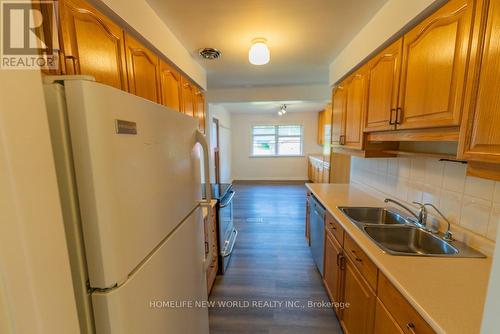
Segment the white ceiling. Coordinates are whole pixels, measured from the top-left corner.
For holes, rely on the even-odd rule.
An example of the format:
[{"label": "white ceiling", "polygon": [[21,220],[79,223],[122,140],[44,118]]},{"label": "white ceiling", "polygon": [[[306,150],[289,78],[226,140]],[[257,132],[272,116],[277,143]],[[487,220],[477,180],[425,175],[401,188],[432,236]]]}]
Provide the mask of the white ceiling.
[{"label": "white ceiling", "polygon": [[282,105],[285,104],[287,105],[287,112],[318,112],[324,109],[326,102],[302,101],[274,101],[272,102],[253,102],[231,103],[220,103],[216,104],[223,107],[228,111],[232,113],[277,113]]},{"label": "white ceiling", "polygon": [[[198,48],[209,47],[219,48],[223,54],[222,59],[215,61],[198,60],[207,71],[209,88],[325,83],[328,83],[328,65],[387,0],[231,0],[146,0],[179,39],[184,46],[195,55]],[[271,62],[263,66],[253,66],[248,63],[248,51],[251,40],[258,37],[266,37],[271,53]]]}]

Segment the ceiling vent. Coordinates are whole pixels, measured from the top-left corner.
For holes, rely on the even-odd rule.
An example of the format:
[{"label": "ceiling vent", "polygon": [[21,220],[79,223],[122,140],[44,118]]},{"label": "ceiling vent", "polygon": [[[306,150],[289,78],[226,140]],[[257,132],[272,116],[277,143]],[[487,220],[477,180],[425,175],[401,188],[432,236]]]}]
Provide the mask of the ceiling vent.
[{"label": "ceiling vent", "polygon": [[200,49],[198,52],[201,57],[205,59],[212,60],[218,59],[220,58],[222,54],[220,50],[213,48],[202,48],[204,49]]}]

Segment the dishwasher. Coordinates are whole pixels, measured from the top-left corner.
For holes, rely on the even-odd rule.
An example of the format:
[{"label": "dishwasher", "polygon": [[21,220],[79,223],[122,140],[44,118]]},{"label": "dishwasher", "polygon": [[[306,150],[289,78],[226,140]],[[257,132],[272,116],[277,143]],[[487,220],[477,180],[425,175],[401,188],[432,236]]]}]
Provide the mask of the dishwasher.
[{"label": "dishwasher", "polygon": [[325,226],[325,209],[314,196],[311,196],[310,201],[310,209],[309,213],[310,225],[310,244],[312,256],[322,277],[323,275],[323,266],[324,248]]}]

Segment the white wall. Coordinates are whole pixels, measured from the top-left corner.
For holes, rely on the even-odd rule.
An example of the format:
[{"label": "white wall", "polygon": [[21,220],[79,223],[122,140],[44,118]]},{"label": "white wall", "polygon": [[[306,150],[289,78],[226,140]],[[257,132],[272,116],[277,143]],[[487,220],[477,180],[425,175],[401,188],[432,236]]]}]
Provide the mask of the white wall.
[{"label": "white wall", "polygon": [[369,55],[416,18],[423,13],[428,12],[445,1],[441,0],[388,0],[387,2],[352,40],[334,60],[330,65],[329,78],[330,85],[334,84]]},{"label": "white wall", "polygon": [[207,127],[207,136],[209,140],[211,149],[210,155],[211,159],[210,164],[210,172],[211,182],[215,182],[215,169],[213,151],[214,143],[214,139],[212,135],[212,129],[213,119],[215,118],[219,120],[219,141],[220,149],[219,147],[220,167],[220,183],[231,183],[233,179],[232,176],[232,159],[231,142],[232,138],[231,123],[231,117],[229,112],[219,105],[209,104],[208,108]]},{"label": "white wall", "polygon": [[99,3],[103,3],[124,21],[139,33],[175,64],[201,87],[207,89],[207,79],[206,72],[201,65],[197,63],[190,53],[181,43],[153,10],[145,0],[92,0],[90,1],[102,9]]},{"label": "white wall", "polygon": [[[233,178],[236,180],[307,180],[307,154],[320,153],[323,148],[317,144],[317,124],[318,112],[290,112],[282,117],[278,116],[277,113],[231,113],[232,139],[232,160]],[[288,124],[298,124],[303,125],[304,137],[304,157],[251,157],[251,126],[259,125]]]},{"label": "white wall", "polygon": [[[351,181],[362,184],[380,193],[384,197],[396,198],[409,203],[413,201],[432,203],[442,210],[452,224],[452,231],[456,239],[465,241],[473,247],[481,250],[491,256],[495,244],[500,216],[500,182],[466,176],[466,165],[454,162],[444,162],[434,158],[425,158],[419,157],[407,158],[369,159],[354,157],[351,160]],[[433,210],[429,208],[429,213],[434,214]],[[445,227],[444,222],[441,226],[442,231]]]},{"label": "white wall", "polygon": [[40,75],[38,71],[23,70],[19,71],[0,71],[0,269],[0,333],[13,333],[79,333],[79,327],[72,283],[56,177]]}]

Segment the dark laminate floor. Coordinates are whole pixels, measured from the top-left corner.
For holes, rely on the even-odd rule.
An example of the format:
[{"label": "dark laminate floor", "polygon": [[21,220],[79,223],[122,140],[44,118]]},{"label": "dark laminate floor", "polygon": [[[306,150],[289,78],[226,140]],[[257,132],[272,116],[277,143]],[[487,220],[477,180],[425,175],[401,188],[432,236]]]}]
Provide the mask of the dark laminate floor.
[{"label": "dark laminate floor", "polygon": [[[250,303],[250,307],[244,304],[239,307],[215,307],[210,309],[210,334],[249,333],[275,334],[280,333],[342,333],[340,327],[332,309],[324,307],[308,307],[308,301],[329,301],[322,284],[321,278],[314,264],[304,237],[305,207],[306,188],[302,185],[246,185],[235,185],[234,214],[235,226],[240,231],[227,275],[217,277],[210,299],[219,303],[223,301],[241,301]],[[285,301],[294,302],[296,307],[251,307],[253,301]]]}]

